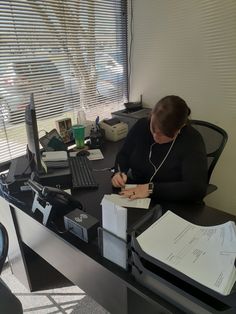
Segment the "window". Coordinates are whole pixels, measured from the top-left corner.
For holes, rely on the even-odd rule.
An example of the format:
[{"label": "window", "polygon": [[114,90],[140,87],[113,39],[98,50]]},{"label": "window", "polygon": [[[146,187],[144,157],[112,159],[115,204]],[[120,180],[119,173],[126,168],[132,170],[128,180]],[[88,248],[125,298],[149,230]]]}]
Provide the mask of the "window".
[{"label": "window", "polygon": [[76,114],[79,109],[84,109],[87,120],[94,120],[98,114],[100,119],[110,116],[110,112],[120,109],[122,104],[127,100],[127,5],[126,0],[21,0],[1,0],[0,5],[0,157],[1,163],[25,153],[26,141],[24,122],[24,108],[29,101],[30,93],[34,93],[39,132],[39,137],[44,135],[45,131],[55,128],[55,121],[67,117],[71,117],[73,123],[76,123]]}]

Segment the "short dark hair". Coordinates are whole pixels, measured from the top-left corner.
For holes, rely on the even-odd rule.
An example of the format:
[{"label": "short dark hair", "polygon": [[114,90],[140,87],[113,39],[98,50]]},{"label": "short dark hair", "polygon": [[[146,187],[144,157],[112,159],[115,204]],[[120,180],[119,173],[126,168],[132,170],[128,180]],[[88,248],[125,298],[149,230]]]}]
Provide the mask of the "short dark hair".
[{"label": "short dark hair", "polygon": [[154,119],[154,123],[156,123],[161,132],[167,136],[173,137],[178,130],[185,124],[186,124],[188,120],[188,116],[190,115],[191,111],[184,100],[180,96],[170,95],[159,100],[157,104],[153,107],[152,114]]}]

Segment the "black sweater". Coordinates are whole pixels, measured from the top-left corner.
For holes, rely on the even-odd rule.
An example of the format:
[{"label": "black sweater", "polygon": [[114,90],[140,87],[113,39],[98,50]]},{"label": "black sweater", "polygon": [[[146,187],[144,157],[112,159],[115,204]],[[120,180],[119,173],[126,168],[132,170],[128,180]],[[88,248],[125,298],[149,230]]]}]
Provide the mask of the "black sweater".
[{"label": "black sweater", "polygon": [[[200,201],[205,196],[207,185],[207,160],[205,148],[201,135],[192,126],[188,125],[183,128],[177,137],[167,158],[152,180],[154,184],[154,191],[153,196],[160,201]],[[151,162],[158,168],[168,151],[172,143],[160,144],[154,142],[154,140],[149,128],[150,120],[145,118],[139,120],[133,127],[128,134],[124,144],[117,156],[116,161],[116,169],[120,167],[121,171],[126,173],[131,169],[132,179],[128,181],[139,184],[148,183],[155,171],[154,167]],[[150,155],[150,150],[153,143],[152,152]]]}]

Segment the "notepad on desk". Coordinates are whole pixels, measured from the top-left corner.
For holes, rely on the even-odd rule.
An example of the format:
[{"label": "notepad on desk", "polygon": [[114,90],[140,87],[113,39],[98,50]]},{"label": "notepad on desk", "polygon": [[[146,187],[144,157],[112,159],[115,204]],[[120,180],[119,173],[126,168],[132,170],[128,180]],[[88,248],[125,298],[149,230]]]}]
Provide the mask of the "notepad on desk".
[{"label": "notepad on desk", "polygon": [[89,152],[88,159],[91,160],[97,160],[104,159],[104,157],[100,149],[89,149],[88,152]]},{"label": "notepad on desk", "polygon": [[181,272],[190,278],[211,289],[223,295],[229,294],[236,280],[236,270],[234,265],[236,256],[236,227],[234,222],[230,221],[221,225],[206,227],[193,224],[189,222],[170,211],[168,211],[139,236],[136,239],[144,252],[156,259]]},{"label": "notepad on desk", "polygon": [[[100,149],[91,149],[87,150],[89,154],[87,156],[88,159],[91,160],[99,160],[104,159],[104,157]],[[78,151],[74,151],[73,153],[73,151],[69,153],[70,157],[76,157],[78,153]]]},{"label": "notepad on desk", "polygon": [[130,207],[137,208],[148,209],[150,204],[151,199],[150,198],[134,199],[132,200],[128,198],[125,198],[117,194],[111,194],[109,195],[104,195],[105,198],[110,201],[117,205],[124,207]]}]

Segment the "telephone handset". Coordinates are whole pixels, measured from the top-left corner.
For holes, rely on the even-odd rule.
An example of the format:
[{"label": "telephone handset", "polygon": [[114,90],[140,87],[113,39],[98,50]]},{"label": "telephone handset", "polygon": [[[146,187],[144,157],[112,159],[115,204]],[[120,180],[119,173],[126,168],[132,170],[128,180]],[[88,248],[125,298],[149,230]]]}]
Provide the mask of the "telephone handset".
[{"label": "telephone handset", "polygon": [[43,224],[46,225],[58,218],[62,217],[71,211],[77,208],[78,209],[83,210],[82,204],[66,192],[60,189],[52,187],[40,185],[38,182],[29,179],[28,184],[35,193],[34,202],[33,201],[32,211],[35,212],[38,210],[43,214]]}]

